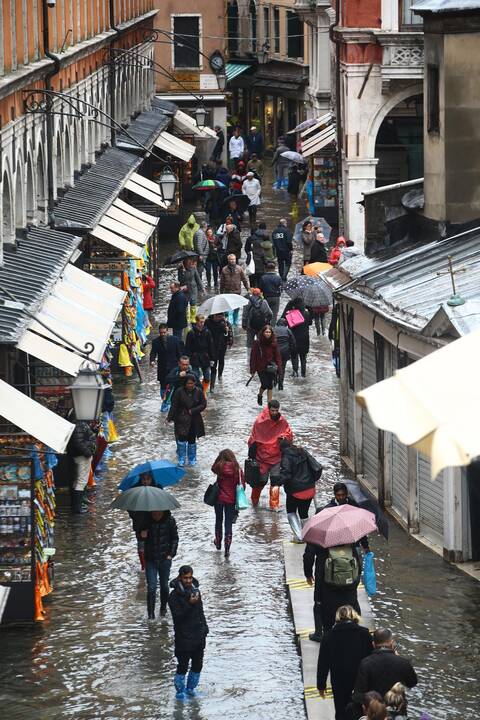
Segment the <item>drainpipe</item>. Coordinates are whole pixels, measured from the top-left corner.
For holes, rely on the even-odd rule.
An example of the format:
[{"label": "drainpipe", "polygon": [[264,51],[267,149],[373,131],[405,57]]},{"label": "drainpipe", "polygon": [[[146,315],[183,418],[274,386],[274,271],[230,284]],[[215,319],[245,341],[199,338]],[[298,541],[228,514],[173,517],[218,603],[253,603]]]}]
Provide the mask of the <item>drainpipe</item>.
[{"label": "drainpipe", "polygon": [[[55,224],[54,209],[54,170],[53,166],[54,148],[54,125],[52,109],[52,101],[47,97],[46,110],[46,136],[47,158],[47,180],[48,202],[47,206],[48,222],[49,226],[54,228]],[[57,55],[53,54],[50,50],[49,33],[49,24],[48,7],[55,7],[55,0],[43,0],[42,5],[43,39],[44,52],[45,56],[52,60],[54,64],[52,69],[45,76],[45,90],[53,90],[51,80],[60,71],[60,61]]]},{"label": "drainpipe", "polygon": [[[115,71],[115,57],[113,53],[110,53],[108,82],[110,101],[110,114],[113,120],[116,120],[115,114],[116,104]],[[109,18],[110,28],[116,32],[118,37],[120,34],[120,30],[115,23],[115,0],[109,0]],[[116,126],[112,121],[110,131],[110,136],[111,146],[115,148],[116,142]],[[117,38],[114,38],[110,44],[110,48],[112,48],[113,44]]]}]

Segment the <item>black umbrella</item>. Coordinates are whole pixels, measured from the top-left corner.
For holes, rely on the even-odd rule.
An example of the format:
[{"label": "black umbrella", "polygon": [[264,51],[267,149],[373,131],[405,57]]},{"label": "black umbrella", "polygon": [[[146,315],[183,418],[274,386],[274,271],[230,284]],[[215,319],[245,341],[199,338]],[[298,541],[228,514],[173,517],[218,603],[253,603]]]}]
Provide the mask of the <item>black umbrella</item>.
[{"label": "black umbrella", "polygon": [[360,508],[370,511],[375,515],[378,530],[388,541],[389,529],[388,522],[374,497],[360,487],[357,481],[349,480],[343,481],[348,488],[349,494],[357,503]]},{"label": "black umbrella", "polygon": [[222,212],[226,212],[230,209],[229,204],[231,201],[235,201],[237,205],[237,209],[243,213],[248,208],[250,204],[250,200],[246,195],[237,193],[239,194],[235,194],[227,196],[222,203],[221,208]]},{"label": "black umbrella", "polygon": [[181,250],[168,257],[165,261],[165,265],[176,264],[188,258],[199,258],[198,253],[191,251],[185,250]]}]

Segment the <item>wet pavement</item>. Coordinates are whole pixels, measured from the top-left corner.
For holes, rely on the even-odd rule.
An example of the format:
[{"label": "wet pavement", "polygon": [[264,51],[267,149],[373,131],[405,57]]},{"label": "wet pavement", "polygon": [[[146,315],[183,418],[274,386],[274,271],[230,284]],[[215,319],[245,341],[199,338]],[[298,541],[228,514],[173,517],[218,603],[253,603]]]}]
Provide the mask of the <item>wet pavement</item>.
[{"label": "wet pavement", "polygon": [[[237,332],[234,348],[228,353],[223,383],[209,400],[205,414],[206,438],[199,441],[198,464],[173,491],[183,507],[175,513],[180,533],[179,552],[172,569],[186,562],[192,565],[201,584],[210,631],[201,683],[204,697],[179,705],[174,699],[171,618],[146,621],[145,582],[139,570],[135,540],[127,514],[109,509],[119,480],[131,466],[147,457],[174,457],[173,431],[160,414],[156,373],[144,362],[144,381],[117,382],[115,416],[120,436],[87,514],[76,518],[60,512],[56,530],[56,588],[48,603],[48,618],[34,626],[3,629],[0,635],[0,706],[4,717],[48,720],[59,718],[126,720],[180,719],[213,720],[233,715],[241,720],[305,718],[300,667],[285,590],[281,542],[289,536],[284,510],[276,515],[264,509],[243,511],[235,527],[231,558],[227,562],[213,546],[213,510],[202,502],[204,490],[212,479],[210,467],[219,450],[228,446],[244,459],[250,427],[257,413],[255,381],[245,388],[248,376],[243,332]],[[397,635],[400,652],[410,657],[419,672],[419,687],[409,693],[411,718],[426,710],[436,720],[476,718],[480,697],[476,680],[480,674],[480,586],[406,535],[392,522],[389,544],[379,538],[372,543],[378,557],[379,591],[374,603],[378,624],[390,626]],[[299,442],[307,447],[325,465],[318,498],[326,501],[333,483],[343,477],[338,454],[337,380],[331,364],[328,340],[312,336],[307,379],[286,380],[284,391],[276,394]],[[261,212],[270,230],[288,209],[285,193],[270,193]],[[165,268],[158,303],[158,320],[163,318],[167,283],[174,271]]]}]

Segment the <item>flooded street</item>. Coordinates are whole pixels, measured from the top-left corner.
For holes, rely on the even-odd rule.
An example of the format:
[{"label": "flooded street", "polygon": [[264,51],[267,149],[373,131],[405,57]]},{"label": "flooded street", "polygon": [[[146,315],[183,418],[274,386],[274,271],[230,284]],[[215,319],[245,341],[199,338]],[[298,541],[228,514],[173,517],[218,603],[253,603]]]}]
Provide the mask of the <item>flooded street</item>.
[{"label": "flooded street", "polygon": [[[2,629],[0,667],[2,709],[5,719],[52,720],[58,718],[125,720],[181,719],[212,720],[233,716],[241,720],[305,718],[299,660],[286,595],[282,557],[282,541],[290,536],[284,510],[278,515],[265,510],[267,494],[264,490],[263,509],[242,511],[235,526],[230,561],[213,546],[214,512],[202,502],[204,491],[213,478],[209,470],[219,450],[228,446],[243,460],[246,456],[246,441],[258,409],[256,380],[246,388],[247,372],[244,332],[237,331],[234,347],[228,352],[225,373],[205,411],[206,437],[198,442],[198,466],[187,470],[185,479],[172,490],[182,506],[175,514],[180,534],[179,550],[171,574],[183,563],[192,564],[203,594],[205,612],[210,629],[201,681],[202,697],[180,705],[175,699],[172,680],[175,668],[171,617],[146,622],[145,581],[139,567],[134,536],[127,513],[109,510],[118,482],[131,467],[146,458],[163,457],[174,459],[173,428],[164,424],[155,369],[143,363],[144,381],[115,382],[115,417],[120,438],[97,487],[95,501],[86,515],[75,517],[61,511],[56,528],[56,588],[48,603],[48,619],[33,626]],[[392,521],[389,543],[377,538],[372,543],[378,559],[379,593],[373,603],[378,625],[389,625],[397,636],[400,653],[410,656],[419,674],[419,686],[409,693],[411,718],[426,710],[435,720],[472,719],[477,716],[480,694],[476,680],[480,675],[480,586],[403,533]],[[306,379],[291,380],[288,368],[284,391],[276,394],[297,439],[323,463],[324,469],[318,499],[327,501],[333,483],[343,477],[338,452],[337,380],[332,365],[328,340],[313,333]],[[285,193],[269,193],[259,219],[266,219],[269,232],[288,209]],[[175,272],[165,268],[157,306],[157,319],[163,321],[168,280]]]}]

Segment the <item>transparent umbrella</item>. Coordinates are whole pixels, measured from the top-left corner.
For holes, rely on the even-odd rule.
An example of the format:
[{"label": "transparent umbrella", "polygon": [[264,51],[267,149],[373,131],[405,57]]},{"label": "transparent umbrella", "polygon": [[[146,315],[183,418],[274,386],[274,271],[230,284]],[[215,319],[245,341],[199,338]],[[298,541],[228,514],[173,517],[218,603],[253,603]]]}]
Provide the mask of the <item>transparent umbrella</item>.
[{"label": "transparent umbrella", "polygon": [[248,300],[240,295],[233,293],[227,293],[211,297],[201,304],[197,311],[199,314],[210,315],[232,311],[248,304]]}]

